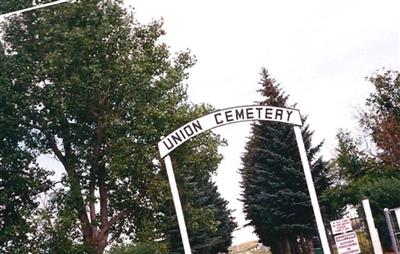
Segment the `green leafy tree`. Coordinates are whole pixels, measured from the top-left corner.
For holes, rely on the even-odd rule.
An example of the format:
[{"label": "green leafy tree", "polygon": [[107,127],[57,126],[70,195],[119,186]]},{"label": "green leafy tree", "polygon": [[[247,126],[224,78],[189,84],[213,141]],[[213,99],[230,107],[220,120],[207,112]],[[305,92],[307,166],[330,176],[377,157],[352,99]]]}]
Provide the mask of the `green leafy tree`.
[{"label": "green leafy tree", "polygon": [[363,114],[360,121],[361,125],[370,136],[378,148],[377,156],[388,165],[399,168],[400,166],[400,94],[400,72],[388,70],[382,73],[377,73],[369,78],[375,89],[370,95],[366,102],[367,108]]},{"label": "green leafy tree", "polygon": [[[38,154],[51,154],[62,164],[63,176],[48,197],[48,204],[36,210],[35,215],[45,219],[36,221],[41,230],[37,237],[44,241],[39,247],[46,252],[55,253],[102,252],[111,243],[120,241],[122,233],[135,241],[161,239],[165,237],[162,224],[166,216],[157,210],[163,203],[159,201],[170,195],[164,172],[159,161],[156,147],[159,137],[173,130],[190,107],[186,100],[186,90],[183,83],[187,76],[187,70],[194,62],[187,52],[182,52],[172,57],[166,45],[157,41],[164,33],[159,22],[141,25],[122,7],[122,1],[86,0],[64,6],[55,6],[9,18],[3,28],[4,33],[2,45],[6,48],[4,65],[10,79],[1,83],[1,103],[5,103],[8,110],[7,121],[0,124],[17,131],[23,130],[23,134],[15,133],[19,138],[9,143],[13,148],[22,150],[20,155],[28,158],[18,160],[21,165],[10,165],[15,171],[21,166],[34,181],[42,179],[31,172],[43,172],[31,166]],[[14,0],[0,5],[2,12],[20,8],[21,1]],[[215,149],[207,150],[207,144],[202,142],[203,150],[212,153]],[[1,195],[3,208],[3,197],[11,196],[12,189],[7,189],[8,196]],[[35,197],[25,191],[30,203]],[[10,178],[10,184],[17,184],[17,180]],[[36,1],[39,5],[47,1]],[[2,183],[8,176],[2,176]],[[2,164],[6,157],[2,154]],[[41,173],[45,180],[46,173]],[[214,139],[209,137],[207,142]]]},{"label": "green leafy tree", "polygon": [[[273,253],[310,253],[310,240],[314,232],[314,220],[310,200],[294,133],[292,126],[270,122],[258,122],[252,125],[252,133],[246,146],[246,151],[242,158],[243,167],[241,170],[244,208],[249,224],[255,226],[255,231],[264,245],[270,245]],[[316,157],[321,145],[313,147],[311,143],[312,133],[306,124],[302,129],[302,133],[308,157],[311,162],[311,169],[318,180],[316,187],[319,193],[330,184],[325,172],[326,164],[322,159]],[[271,78],[267,71],[263,69],[261,75],[261,87],[260,91],[265,100],[259,104],[264,105],[288,107],[288,96],[284,94],[275,80]]]},{"label": "green leafy tree", "polygon": [[2,1],[0,4],[0,14],[3,14],[19,10],[31,7],[32,3],[33,2],[21,0],[15,0],[13,1]]},{"label": "green leafy tree", "polygon": [[372,211],[384,246],[388,247],[390,243],[388,238],[387,231],[382,211],[385,207],[392,208],[400,205],[398,198],[399,178],[398,168],[400,164],[398,159],[400,154],[399,144],[400,128],[400,89],[400,74],[395,71],[390,70],[380,73],[373,74],[368,80],[374,85],[374,90],[366,100],[366,108],[363,112],[360,119],[360,125],[366,134],[376,146],[375,151],[369,152],[361,148],[359,141],[353,138],[351,133],[343,131],[339,132],[337,137],[338,141],[338,146],[335,157],[330,164],[330,171],[335,177],[335,185],[324,193],[324,199],[329,201],[333,210],[336,210],[336,214],[340,215],[346,205],[351,204],[355,207],[359,207],[361,200],[367,198],[370,200]]},{"label": "green leafy tree", "polygon": [[324,200],[327,200],[335,213],[336,217],[341,217],[345,211],[347,204],[359,209],[359,213],[363,215],[363,210],[360,204],[363,199],[369,199],[375,223],[377,226],[382,243],[387,249],[390,245],[390,241],[387,232],[386,222],[384,218],[383,209],[386,208],[398,207],[400,204],[399,194],[400,182],[400,175],[397,170],[390,167],[383,162],[368,154],[360,148],[360,143],[352,137],[350,132],[340,131],[337,136],[338,142],[338,146],[335,157],[330,164],[330,171],[335,177],[335,184],[329,189],[324,192]]},{"label": "green leafy tree", "polygon": [[0,252],[5,253],[26,253],[34,248],[33,244],[29,237],[35,234],[35,229],[28,222],[31,217],[31,211],[39,206],[37,199],[39,194],[50,187],[49,183],[46,179],[48,174],[36,164],[33,155],[26,148],[24,137],[29,135],[29,130],[20,125],[20,121],[14,121],[15,117],[15,105],[9,100],[8,96],[11,91],[6,86],[10,82],[7,63],[7,57],[4,53],[4,48],[0,45],[0,148]]},{"label": "green leafy tree", "polygon": [[[1,149],[0,165],[9,171],[1,171],[0,190],[8,193],[0,196],[2,216],[10,218],[3,208],[10,197],[19,192],[27,198],[22,201],[26,217],[20,216],[22,220],[6,220],[1,226],[5,233],[0,236],[7,245],[4,250],[14,249],[17,245],[25,248],[21,252],[56,253],[102,253],[109,244],[118,245],[125,237],[134,242],[160,241],[173,247],[169,225],[176,225],[168,183],[156,146],[160,136],[167,134],[194,117],[209,112],[212,108],[188,104],[184,82],[187,77],[187,70],[195,62],[187,52],[181,52],[172,57],[167,46],[157,41],[164,34],[160,21],[141,26],[122,6],[122,1],[84,0],[73,4],[55,6],[9,18],[3,27],[4,34],[2,43],[0,87],[1,95],[1,141],[6,143]],[[206,232],[211,234],[208,239],[220,239],[206,248],[223,249],[229,245],[233,224],[224,200],[220,198],[210,178],[222,157],[216,151],[222,140],[209,132],[177,150],[173,157],[182,170],[176,176],[183,194],[184,212],[190,220],[188,224],[193,236]],[[49,181],[48,173],[37,166],[36,159],[39,154],[53,155],[62,164],[63,174],[61,179]],[[21,0],[0,2],[0,13],[27,7]],[[38,194],[45,192],[47,201],[39,207],[35,200]],[[143,251],[145,245],[135,246],[135,251]],[[199,186],[199,193],[192,191],[192,185]],[[210,189],[206,190],[199,183],[207,185]],[[22,200],[15,198],[13,206]],[[39,5],[49,1],[35,1]],[[27,228],[14,227],[17,223]],[[21,182],[20,187],[9,188]],[[9,229],[18,229],[18,235]],[[187,182],[189,176],[197,176]]]},{"label": "green leafy tree", "polygon": [[335,158],[331,163],[330,168],[331,173],[334,175],[336,185],[347,185],[365,176],[371,175],[378,176],[384,175],[386,169],[384,169],[385,164],[381,161],[377,160],[371,153],[367,153],[365,150],[360,148],[362,145],[360,141],[353,138],[350,132],[344,130],[340,130],[336,137],[338,142]]}]

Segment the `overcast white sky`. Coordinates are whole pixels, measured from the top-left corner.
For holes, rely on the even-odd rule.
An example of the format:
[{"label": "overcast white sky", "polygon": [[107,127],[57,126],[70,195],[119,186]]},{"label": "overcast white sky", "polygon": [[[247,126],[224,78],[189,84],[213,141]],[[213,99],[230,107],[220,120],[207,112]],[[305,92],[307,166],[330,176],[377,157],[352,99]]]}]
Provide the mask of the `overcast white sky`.
[{"label": "overcast white sky", "polygon": [[[126,4],[133,6],[137,19],[143,23],[163,17],[167,34],[164,39],[174,52],[181,50],[190,49],[198,61],[195,67],[191,69],[188,85],[189,99],[194,102],[206,102],[219,109],[237,105],[253,104],[259,97],[257,93],[260,69],[265,66],[290,96],[290,101],[297,104],[303,114],[308,114],[311,127],[315,131],[314,142],[325,140],[324,155],[327,160],[331,155],[335,146],[335,135],[339,128],[356,129],[357,123],[355,117],[358,107],[362,106],[365,98],[373,87],[365,81],[365,77],[384,67],[399,70],[400,47],[398,26],[400,22],[398,13],[399,7],[395,0],[371,1],[288,1],[254,0],[250,1],[216,0],[193,1],[183,0],[125,0]],[[228,140],[229,146],[220,150],[226,156],[220,167],[216,178],[221,194],[230,201],[230,208],[236,209],[235,215],[240,224],[244,223],[241,205],[237,200],[240,196],[238,169],[246,138],[249,134],[249,125],[242,123],[221,128],[216,131]],[[256,238],[248,227],[234,233],[234,243],[239,243]]]}]

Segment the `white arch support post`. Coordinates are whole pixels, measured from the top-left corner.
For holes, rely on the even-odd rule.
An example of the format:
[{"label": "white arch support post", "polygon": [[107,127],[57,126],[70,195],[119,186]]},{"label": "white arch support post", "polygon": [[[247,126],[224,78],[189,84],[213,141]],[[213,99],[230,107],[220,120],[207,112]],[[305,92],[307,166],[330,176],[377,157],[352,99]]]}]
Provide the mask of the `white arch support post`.
[{"label": "white arch support post", "polygon": [[308,159],[307,156],[301,131],[300,126],[294,126],[294,130],[298,147],[300,154],[301,159],[306,180],[307,186],[309,191],[311,202],[315,217],[320,238],[324,254],[330,254],[330,250],[329,245],[327,238],[324,224],[322,218],[314,185]]},{"label": "white arch support post", "polygon": [[294,126],[294,130],[306,180],[321,242],[324,254],[330,254],[330,250],[321,214],[315,189],[313,182],[309,164],[300,127],[302,123],[300,112],[296,109],[256,105],[250,105],[248,106],[238,106],[217,111],[194,120],[184,125],[171,133],[167,136],[162,138],[158,145],[161,158],[164,158],[165,163],[174,203],[185,254],[191,254],[190,244],[181,203],[177,187],[170,156],[168,154],[187,141],[205,131],[222,126],[235,123],[247,121],[269,121],[286,123]]},{"label": "white arch support post", "polygon": [[177,217],[179,227],[185,254],[191,254],[191,249],[188,236],[186,225],[184,217],[181,203],[174,174],[173,169],[172,163],[169,155],[167,155],[164,159],[165,164],[172,195]]},{"label": "white arch support post", "polygon": [[34,10],[51,6],[59,4],[69,2],[69,3],[73,3],[77,0],[58,0],[56,1],[44,4],[38,5],[31,7],[19,10],[13,12],[7,13],[0,15],[0,18],[4,18],[10,16],[15,15],[26,12]]}]

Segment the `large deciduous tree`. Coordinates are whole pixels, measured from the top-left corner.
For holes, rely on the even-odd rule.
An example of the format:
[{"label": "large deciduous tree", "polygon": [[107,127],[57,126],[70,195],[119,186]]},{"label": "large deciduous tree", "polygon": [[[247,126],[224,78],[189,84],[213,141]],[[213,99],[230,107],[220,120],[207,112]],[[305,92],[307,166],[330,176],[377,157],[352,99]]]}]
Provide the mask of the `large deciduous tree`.
[{"label": "large deciduous tree", "polygon": [[28,222],[32,210],[38,207],[38,203],[36,198],[39,193],[48,189],[47,173],[36,164],[34,160],[34,155],[25,149],[24,138],[28,136],[28,129],[20,125],[18,121],[15,121],[15,105],[9,101],[9,96],[12,92],[7,85],[10,81],[7,74],[7,57],[4,53],[4,48],[0,44],[0,147],[0,252],[8,253],[12,252],[27,253],[33,249],[33,245],[28,236],[35,233],[35,229]]},{"label": "large deciduous tree", "polygon": [[391,208],[399,206],[398,192],[400,175],[398,169],[400,165],[399,157],[400,153],[400,74],[395,71],[389,70],[370,76],[369,80],[375,88],[366,101],[366,106],[360,118],[360,123],[368,142],[372,141],[375,145],[368,151],[359,140],[354,138],[350,132],[340,131],[337,136],[338,144],[335,155],[330,164],[330,171],[335,177],[335,185],[324,193],[324,199],[328,200],[332,207],[340,216],[343,209],[349,204],[359,208],[361,200],[366,198],[370,200],[372,210],[384,247],[389,247],[390,243],[382,211],[385,208]]},{"label": "large deciduous tree", "polygon": [[[279,123],[267,122],[258,122],[252,125],[252,132],[246,146],[246,150],[242,158],[243,168],[241,168],[243,193],[244,210],[250,225],[254,225],[256,233],[264,244],[271,246],[272,253],[311,253],[309,243],[314,231],[314,220],[309,196],[294,133],[292,126]],[[313,147],[311,143],[312,133],[306,124],[302,129],[302,134],[313,173],[319,179],[316,183],[317,193],[329,185],[325,172],[325,162],[316,157],[321,145]],[[280,87],[264,68],[261,74],[261,94],[266,99],[259,104],[282,107],[288,107],[288,97],[280,88]]]},{"label": "large deciduous tree", "polygon": [[399,193],[400,185],[400,173],[390,165],[366,152],[361,147],[361,142],[351,136],[351,133],[343,130],[337,134],[338,145],[335,156],[330,163],[330,171],[333,176],[334,174],[335,184],[323,193],[324,199],[328,201],[332,210],[336,212],[336,219],[343,216],[348,210],[348,204],[359,209],[360,215],[364,213],[361,205],[361,201],[366,198],[370,200],[371,207],[375,222],[380,235],[383,246],[386,248],[390,247],[390,243],[386,224],[382,210],[385,208],[399,207],[400,203]]},{"label": "large deciduous tree", "polygon": [[400,167],[400,86],[400,72],[388,70],[382,73],[378,73],[370,77],[369,80],[373,85],[375,89],[370,95],[366,102],[367,109],[362,116],[361,120],[361,124],[370,135],[378,148],[378,157],[386,163],[398,168]]},{"label": "large deciduous tree", "polygon": [[[187,52],[181,52],[172,57],[167,46],[157,41],[164,34],[159,21],[142,26],[122,6],[122,1],[86,0],[66,5],[59,5],[11,17],[4,24],[1,58],[0,95],[1,159],[0,200],[1,218],[18,218],[13,221],[17,227],[1,224],[3,242],[24,220],[24,215],[31,210],[31,222],[35,221],[38,231],[33,237],[39,237],[41,252],[52,253],[88,252],[101,253],[110,243],[122,241],[121,235],[125,235],[134,241],[168,239],[164,224],[168,213],[159,212],[168,205],[169,189],[158,156],[156,145],[160,137],[175,129],[182,121],[188,121],[192,113],[205,111],[188,104],[184,82],[187,76],[187,70],[195,62]],[[37,154],[50,154],[60,162],[63,170],[62,179],[54,180],[49,188],[47,173],[38,167],[35,162]],[[215,153],[220,140],[209,134],[194,152],[203,151],[210,158],[220,158]],[[1,13],[21,8],[21,0],[1,1]],[[47,202],[35,210],[37,194],[50,189]],[[214,169],[206,168],[204,160],[202,165],[194,165],[189,169],[208,174]],[[50,1],[40,0],[35,3],[40,4]],[[29,229],[19,231],[24,235]],[[20,202],[25,209],[19,208]],[[207,146],[212,141],[214,145]]]}]

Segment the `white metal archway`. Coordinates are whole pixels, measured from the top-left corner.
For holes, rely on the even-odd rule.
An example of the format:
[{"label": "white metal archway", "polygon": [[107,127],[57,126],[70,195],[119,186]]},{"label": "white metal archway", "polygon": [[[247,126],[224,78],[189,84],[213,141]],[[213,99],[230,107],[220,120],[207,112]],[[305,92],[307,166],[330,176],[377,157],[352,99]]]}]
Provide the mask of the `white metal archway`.
[{"label": "white metal archway", "polygon": [[297,143],[310,196],[312,205],[323,250],[325,254],[330,254],[330,250],[315,190],[308,160],[300,127],[302,123],[300,111],[296,109],[258,105],[247,105],[245,106],[238,106],[217,111],[203,116],[184,125],[171,133],[167,136],[162,138],[158,145],[160,155],[164,160],[172,194],[185,254],[191,254],[191,250],[179,194],[176,183],[171,160],[169,153],[190,139],[208,130],[229,124],[247,121],[269,121],[286,123],[293,125],[294,130]]}]

